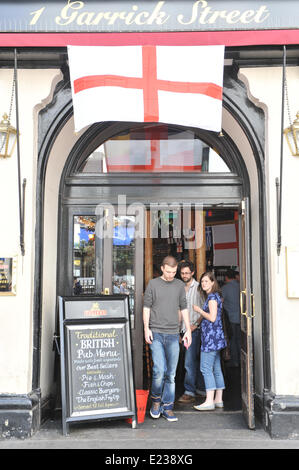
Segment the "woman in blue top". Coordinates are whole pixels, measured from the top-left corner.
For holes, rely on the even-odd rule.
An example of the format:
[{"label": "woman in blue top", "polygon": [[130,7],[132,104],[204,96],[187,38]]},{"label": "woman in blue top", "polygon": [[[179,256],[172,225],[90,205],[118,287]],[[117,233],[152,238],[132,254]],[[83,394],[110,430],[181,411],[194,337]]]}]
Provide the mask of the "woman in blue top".
[{"label": "woman in blue top", "polygon": [[205,292],[206,300],[202,309],[194,305],[194,310],[201,314],[201,346],[200,369],[204,378],[206,389],[206,401],[201,405],[193,406],[198,411],[212,410],[223,407],[222,394],[225,387],[224,380],[221,368],[220,350],[226,347],[226,341],[224,335],[221,316],[222,310],[222,301],[219,292],[218,284],[214,274],[210,272],[206,272],[201,276],[199,288]]}]

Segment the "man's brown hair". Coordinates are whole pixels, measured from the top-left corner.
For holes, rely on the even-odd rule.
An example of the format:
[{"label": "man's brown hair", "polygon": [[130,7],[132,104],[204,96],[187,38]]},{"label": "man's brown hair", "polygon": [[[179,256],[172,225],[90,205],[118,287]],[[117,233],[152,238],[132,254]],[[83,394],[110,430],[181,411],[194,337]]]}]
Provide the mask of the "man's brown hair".
[{"label": "man's brown hair", "polygon": [[163,268],[166,264],[167,265],[171,267],[176,267],[178,264],[177,260],[172,256],[169,255],[165,257],[162,262],[161,266],[163,266]]}]

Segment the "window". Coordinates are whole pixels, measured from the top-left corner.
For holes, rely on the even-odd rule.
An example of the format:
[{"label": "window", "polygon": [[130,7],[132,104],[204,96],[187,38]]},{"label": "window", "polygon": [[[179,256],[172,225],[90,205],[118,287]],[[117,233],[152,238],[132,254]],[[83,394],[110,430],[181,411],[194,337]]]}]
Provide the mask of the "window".
[{"label": "window", "polygon": [[76,295],[91,293],[95,293],[95,232],[96,216],[74,216],[74,230],[73,253],[73,293]]},{"label": "window", "polygon": [[113,232],[112,271],[113,293],[124,293],[129,295],[129,300],[131,313],[134,313],[135,285],[135,216],[114,216],[113,221],[114,228]]},{"label": "window", "polygon": [[99,146],[83,163],[78,171],[84,173],[95,173],[99,174],[127,172],[134,173],[181,172],[227,172],[231,171],[218,153],[197,137],[194,131],[175,128],[167,125],[150,125],[131,129],[111,138]]}]

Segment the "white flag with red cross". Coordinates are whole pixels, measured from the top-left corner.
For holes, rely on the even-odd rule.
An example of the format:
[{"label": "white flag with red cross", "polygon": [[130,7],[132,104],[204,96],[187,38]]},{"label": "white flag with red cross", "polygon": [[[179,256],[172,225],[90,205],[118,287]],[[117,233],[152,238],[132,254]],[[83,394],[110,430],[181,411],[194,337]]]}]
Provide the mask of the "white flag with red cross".
[{"label": "white flag with red cross", "polygon": [[202,141],[198,139],[190,139],[190,133],[187,131],[176,133],[174,136],[168,135],[167,126],[162,127],[158,126],[145,129],[147,130],[140,129],[129,134],[113,137],[104,143],[105,154],[107,158],[107,168],[108,172],[121,172],[125,171],[136,172],[178,172],[182,171],[187,172],[201,171],[202,167]]},{"label": "white flag with red cross", "polygon": [[68,46],[68,52],[74,112],[75,130],[77,131],[96,122],[109,121],[150,122],[160,122],[195,127],[213,131],[221,131],[224,52],[224,46]]},{"label": "white flag with red cross", "polygon": [[212,227],[213,238],[214,258],[213,262],[214,266],[239,266],[239,248],[238,237],[239,239],[238,230],[238,223],[229,223],[231,224],[216,225]]}]

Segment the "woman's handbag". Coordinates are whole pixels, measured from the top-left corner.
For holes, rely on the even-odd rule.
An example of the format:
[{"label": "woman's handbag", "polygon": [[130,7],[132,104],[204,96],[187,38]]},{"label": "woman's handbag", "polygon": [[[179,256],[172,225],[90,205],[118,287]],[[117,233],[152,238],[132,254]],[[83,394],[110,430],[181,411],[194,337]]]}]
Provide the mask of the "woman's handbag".
[{"label": "woman's handbag", "polygon": [[223,310],[222,308],[222,322],[224,335],[227,345],[226,347],[221,350],[221,357],[224,362],[228,362],[231,358],[230,345],[230,338],[232,334],[230,322],[227,313],[224,308]]}]

